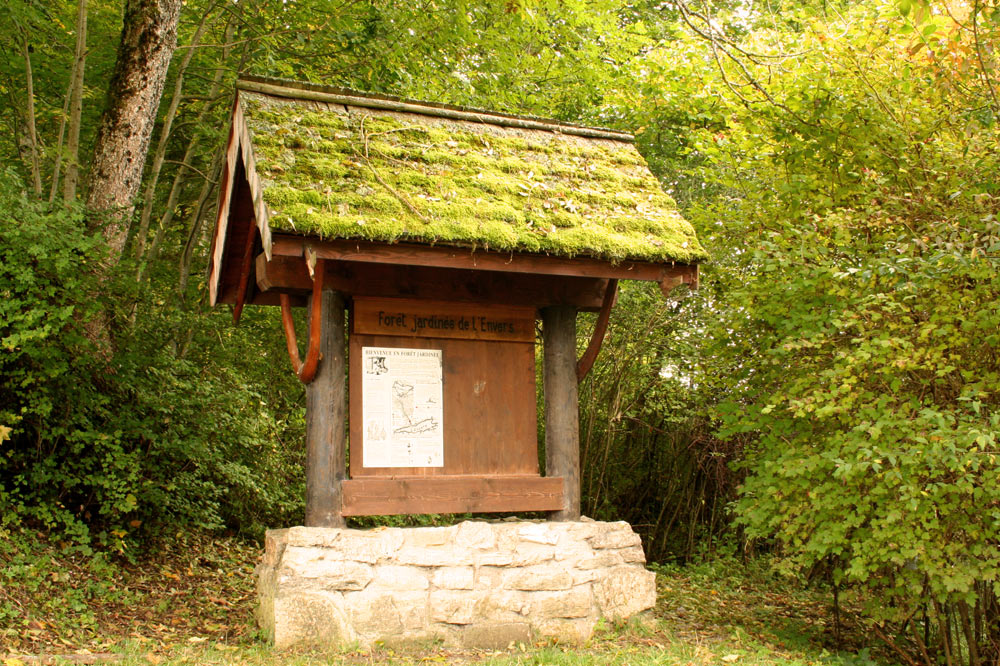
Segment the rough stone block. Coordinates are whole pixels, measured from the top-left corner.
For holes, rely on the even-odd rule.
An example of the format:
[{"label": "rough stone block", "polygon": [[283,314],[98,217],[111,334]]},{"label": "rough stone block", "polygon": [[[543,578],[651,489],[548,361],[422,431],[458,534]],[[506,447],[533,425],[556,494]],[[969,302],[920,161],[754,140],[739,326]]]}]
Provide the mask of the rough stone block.
[{"label": "rough stone block", "polygon": [[511,555],[510,566],[519,567],[527,566],[541,563],[551,561],[555,558],[556,550],[553,546],[534,544],[529,542],[525,542],[518,545]]},{"label": "rough stone block", "polygon": [[341,534],[335,547],[349,559],[370,564],[374,564],[391,557],[402,547],[404,540],[404,531],[398,528],[385,528],[367,531],[355,530],[341,530]]},{"label": "rough stone block", "polygon": [[584,643],[592,637],[594,629],[596,623],[589,618],[568,619],[557,618],[540,620],[535,625],[536,631],[541,635],[550,637],[565,643]]},{"label": "rough stone block", "polygon": [[430,527],[411,530],[405,532],[405,542],[406,546],[417,548],[424,548],[436,546],[442,546],[452,542],[457,528],[451,527]]},{"label": "rough stone block", "polygon": [[499,550],[481,552],[476,555],[475,562],[478,567],[502,567],[511,566],[514,560],[514,553],[510,550]]},{"label": "rough stone block", "polygon": [[589,584],[561,592],[533,592],[525,593],[528,601],[528,615],[536,619],[569,618],[584,618],[593,616],[594,604],[594,598]]},{"label": "rough stone block", "polygon": [[603,616],[613,619],[624,619],[653,607],[656,601],[656,586],[654,573],[633,565],[624,565],[608,570],[606,575],[594,583],[594,595]]},{"label": "rough stone block", "polygon": [[497,590],[502,588],[504,573],[507,567],[501,566],[476,566],[474,570],[475,572],[475,589],[492,589]]},{"label": "rough stone block", "polygon": [[465,626],[461,629],[460,642],[465,646],[484,649],[502,649],[517,643],[529,643],[532,638],[531,626],[525,622],[497,623],[483,623]]},{"label": "rough stone block", "polygon": [[495,590],[485,595],[478,606],[483,616],[489,619],[506,622],[514,622],[523,621],[530,612],[530,602],[528,593],[517,591]]},{"label": "rough stone block", "polygon": [[472,554],[464,549],[450,549],[443,546],[427,547],[404,545],[396,554],[396,563],[425,567],[452,566],[460,566],[470,564],[473,560]]},{"label": "rough stone block", "polygon": [[329,590],[362,590],[372,580],[374,573],[370,565],[342,558],[342,553],[316,547],[286,547],[280,565],[277,569],[279,582],[293,586],[303,582],[312,587]]},{"label": "rough stone block", "polygon": [[640,545],[635,547],[622,549],[617,553],[622,557],[623,562],[645,564],[646,561],[643,550]]},{"label": "rough stone block", "polygon": [[346,643],[355,640],[356,636],[342,609],[339,597],[336,593],[330,594],[299,592],[278,595],[273,601],[274,622],[265,627],[278,649],[301,645],[333,645]]},{"label": "rough stone block", "polygon": [[526,523],[519,528],[517,534],[521,540],[539,544],[554,545],[558,543],[560,535],[557,530],[548,528],[546,524],[542,523]]},{"label": "rough stone block", "polygon": [[448,624],[467,625],[476,621],[480,617],[481,612],[478,606],[485,597],[485,593],[477,591],[471,592],[448,590],[433,590],[430,595],[430,612],[432,620]]},{"label": "rough stone block", "polygon": [[[614,549],[627,548],[637,546],[641,546],[641,540],[639,536],[631,530],[627,523],[612,523],[610,527],[601,531],[587,539],[591,546],[595,549]],[[601,523],[594,523],[594,525],[605,525]]]},{"label": "rough stone block", "polygon": [[505,572],[502,584],[505,589],[531,591],[542,590],[568,590],[573,584],[573,579],[566,567],[557,562],[552,562],[547,564],[518,568],[509,569]]},{"label": "rough stone block", "polygon": [[430,586],[427,569],[420,567],[393,565],[381,565],[375,569],[371,585],[378,588],[399,591],[427,590]]},{"label": "rough stone block", "polygon": [[496,538],[493,530],[488,523],[473,521],[466,521],[458,524],[455,536],[455,543],[460,547],[464,548],[485,550],[494,548],[496,542]]},{"label": "rough stone block", "polygon": [[399,636],[426,631],[428,624],[428,593],[417,591],[400,591],[378,590],[370,588],[361,592],[345,595],[343,605],[354,630],[362,639],[378,640],[388,636]]},{"label": "rough stone block", "polygon": [[471,590],[474,586],[474,569],[470,566],[465,567],[442,567],[436,570],[433,575],[432,581],[435,587],[447,589],[458,589]]},{"label": "rough stone block", "polygon": [[620,555],[614,551],[604,551],[579,559],[576,564],[576,568],[582,570],[602,570],[620,565],[623,561]]}]

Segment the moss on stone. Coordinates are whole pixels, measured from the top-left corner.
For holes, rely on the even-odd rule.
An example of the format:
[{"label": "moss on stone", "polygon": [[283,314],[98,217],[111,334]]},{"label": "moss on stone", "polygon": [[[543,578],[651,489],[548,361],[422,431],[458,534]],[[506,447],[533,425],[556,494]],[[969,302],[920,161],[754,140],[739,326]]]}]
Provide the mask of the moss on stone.
[{"label": "moss on stone", "polygon": [[450,244],[506,251],[539,252],[565,256],[587,255],[613,260],[636,259],[662,261],[698,262],[706,257],[690,225],[677,212],[672,199],[662,192],[632,144],[533,131],[510,130],[413,114],[408,115],[332,107],[328,112],[310,110],[302,103],[241,92],[241,99],[272,230],[325,237]]}]

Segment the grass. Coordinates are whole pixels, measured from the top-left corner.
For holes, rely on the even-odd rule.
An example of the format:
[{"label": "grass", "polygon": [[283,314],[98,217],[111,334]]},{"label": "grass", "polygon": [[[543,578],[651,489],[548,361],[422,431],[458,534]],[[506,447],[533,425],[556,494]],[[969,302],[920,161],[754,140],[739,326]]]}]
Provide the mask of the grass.
[{"label": "grass", "polygon": [[82,554],[30,531],[0,532],[0,666],[40,663],[89,663],[109,661],[125,664],[415,664],[454,663],[505,666],[554,664],[672,664],[696,666],[832,665],[859,666],[874,663],[863,633],[846,628],[837,650],[828,597],[773,572],[765,559],[745,564],[724,558],[689,567],[658,567],[659,602],[648,622],[602,627],[586,646],[566,646],[544,640],[533,644],[513,644],[500,651],[451,649],[432,644],[397,650],[382,647],[321,652],[273,652],[253,625],[254,570],[260,547],[237,539],[179,534],[164,547],[134,555],[134,561]]}]

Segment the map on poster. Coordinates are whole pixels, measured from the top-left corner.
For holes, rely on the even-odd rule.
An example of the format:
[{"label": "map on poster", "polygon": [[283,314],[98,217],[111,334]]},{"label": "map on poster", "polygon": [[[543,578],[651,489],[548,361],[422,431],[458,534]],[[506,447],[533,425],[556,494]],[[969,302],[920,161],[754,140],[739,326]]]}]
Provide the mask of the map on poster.
[{"label": "map on poster", "polygon": [[363,467],[444,467],[443,445],[442,350],[362,347]]}]

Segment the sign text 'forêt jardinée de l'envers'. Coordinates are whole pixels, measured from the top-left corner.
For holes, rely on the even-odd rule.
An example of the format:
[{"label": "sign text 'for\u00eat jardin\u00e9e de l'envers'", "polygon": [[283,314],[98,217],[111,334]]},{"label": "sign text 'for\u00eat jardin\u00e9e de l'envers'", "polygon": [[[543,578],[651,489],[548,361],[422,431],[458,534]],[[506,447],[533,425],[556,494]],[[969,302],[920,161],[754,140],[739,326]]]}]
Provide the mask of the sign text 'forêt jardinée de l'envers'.
[{"label": "sign text 'for\u00eat jardin\u00e9e de l'envers'", "polygon": [[534,323],[535,315],[533,308],[520,307],[417,301],[408,301],[401,299],[356,299],[354,321],[354,332],[379,335],[476,339],[517,342],[533,342],[535,333]]}]

